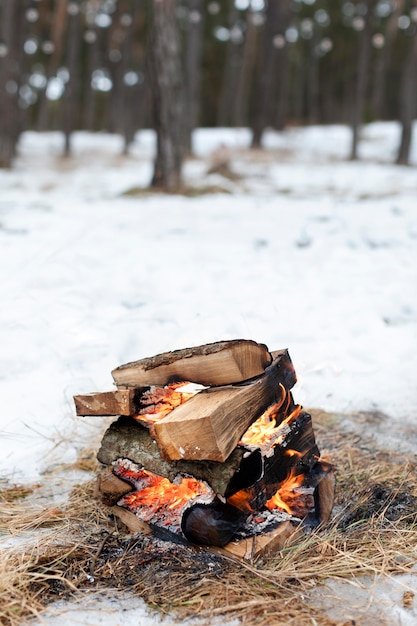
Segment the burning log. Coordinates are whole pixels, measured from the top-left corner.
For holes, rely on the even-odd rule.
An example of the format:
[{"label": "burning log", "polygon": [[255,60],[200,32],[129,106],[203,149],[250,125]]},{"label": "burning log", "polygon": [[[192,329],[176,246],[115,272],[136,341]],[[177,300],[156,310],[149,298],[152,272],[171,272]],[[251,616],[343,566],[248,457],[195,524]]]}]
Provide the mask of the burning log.
[{"label": "burning log", "polygon": [[[158,536],[205,546],[216,546],[232,555],[261,555],[277,549],[300,534],[300,523],[311,527],[329,520],[334,500],[334,477],[332,466],[320,459],[310,415],[295,404],[290,390],[296,382],[296,375],[287,350],[270,353],[266,347],[255,342],[239,340],[168,353],[116,368],[112,373],[119,387],[117,391],[74,397],[77,413],[84,415],[110,415],[117,411],[119,418],[106,430],[97,459],[110,468],[99,477],[97,490],[104,503],[134,532],[154,532]],[[249,379],[238,378],[237,370]],[[201,391],[201,384],[210,386]]]},{"label": "burning log", "polygon": [[236,448],[224,463],[220,463],[213,461],[193,461],[181,460],[169,462],[161,457],[156,443],[150,434],[149,430],[132,418],[126,417],[120,417],[117,421],[112,423],[103,436],[100,449],[97,454],[97,460],[106,465],[110,465],[120,458],[126,458],[146,468],[156,474],[167,478],[172,481],[179,475],[192,475],[198,479],[207,481],[212,487],[215,492],[224,495],[231,480],[241,465],[242,460],[245,454],[245,450]]},{"label": "burning log", "polygon": [[237,383],[261,375],[273,359],[266,346],[250,340],[233,340],[208,344],[164,353],[120,366],[112,371],[113,378],[117,386],[136,387],[151,385],[165,385],[171,382],[189,380],[199,384],[213,386]]},{"label": "burning log", "polygon": [[263,375],[247,382],[225,387],[210,388],[195,395],[189,401],[175,409],[166,416],[152,425],[151,434],[156,439],[162,456],[171,461],[182,459],[195,460],[209,460],[223,462],[227,459],[250,424],[258,418],[269,405],[280,400],[296,382],[296,376],[288,352],[284,350],[277,353],[272,363],[265,371]]},{"label": "burning log", "polygon": [[112,470],[107,468],[98,476],[95,489],[95,493],[96,497],[100,497],[103,503],[109,506],[115,505],[123,496],[133,490],[133,487],[129,484],[115,475]]}]

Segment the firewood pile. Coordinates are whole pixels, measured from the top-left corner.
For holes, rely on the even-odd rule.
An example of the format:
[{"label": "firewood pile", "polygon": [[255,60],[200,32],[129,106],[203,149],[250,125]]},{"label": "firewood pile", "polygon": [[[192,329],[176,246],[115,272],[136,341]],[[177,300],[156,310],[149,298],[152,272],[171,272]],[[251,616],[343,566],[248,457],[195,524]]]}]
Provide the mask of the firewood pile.
[{"label": "firewood pile", "polygon": [[293,541],[307,528],[326,523],[330,517],[334,498],[334,474],[331,464],[321,459],[314,435],[311,416],[294,402],[291,390],[296,382],[296,374],[287,350],[269,351],[265,345],[249,340],[232,340],[169,352],[122,365],[113,370],[115,390],[74,396],[76,412],[80,416],[113,416],[117,418],[105,432],[97,456],[104,468],[97,480],[97,496],[134,532],[153,533],[163,537],[210,547],[240,558],[249,558],[274,552],[289,541]]}]

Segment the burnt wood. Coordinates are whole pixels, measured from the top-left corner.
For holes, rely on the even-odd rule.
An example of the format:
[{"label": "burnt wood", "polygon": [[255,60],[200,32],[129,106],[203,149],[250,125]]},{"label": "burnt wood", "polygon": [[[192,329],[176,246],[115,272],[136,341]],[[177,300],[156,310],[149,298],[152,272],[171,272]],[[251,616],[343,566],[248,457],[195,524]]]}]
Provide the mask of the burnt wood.
[{"label": "burnt wood", "polygon": [[197,394],[151,426],[151,434],[157,441],[161,456],[170,461],[182,459],[193,460],[207,460],[224,462],[235,448],[247,428],[272,404],[281,400],[283,392],[287,392],[296,382],[295,371],[287,351],[283,350],[277,352],[272,364],[268,366],[263,375],[243,383],[208,389]]},{"label": "burnt wood", "polygon": [[246,451],[241,448],[236,448],[224,463],[220,463],[213,461],[189,461],[183,460],[168,462],[161,458],[157,444],[152,438],[148,430],[137,422],[134,418],[122,416],[107,429],[102,439],[101,446],[97,454],[97,460],[106,465],[110,465],[119,458],[126,458],[142,466],[149,471],[156,474],[167,478],[172,481],[180,474],[186,474],[194,476],[197,480],[205,480],[217,494],[224,495],[232,478],[239,468]]},{"label": "burnt wood", "polygon": [[[308,472],[318,461],[320,454],[319,450],[316,444],[311,415],[302,410],[296,418],[288,424],[288,431],[282,444],[275,445],[272,456],[265,458],[264,471],[264,480],[267,487],[267,493],[269,499],[277,490],[282,482],[287,478],[293,468],[296,475]],[[301,457],[289,455],[287,450],[293,450],[300,453]]]},{"label": "burnt wood", "polygon": [[133,487],[129,484],[115,475],[110,468],[105,468],[98,477],[95,488],[95,495],[101,499],[103,503],[109,506],[115,505],[119,501],[121,497],[133,490]]},{"label": "burnt wood", "polygon": [[118,387],[135,387],[147,385],[165,385],[172,382],[188,381],[208,386],[225,385],[247,380],[263,373],[265,369],[272,362],[272,357],[265,345],[254,341],[241,339],[211,343],[200,346],[162,353],[152,357],[121,365],[112,371],[113,379]]}]

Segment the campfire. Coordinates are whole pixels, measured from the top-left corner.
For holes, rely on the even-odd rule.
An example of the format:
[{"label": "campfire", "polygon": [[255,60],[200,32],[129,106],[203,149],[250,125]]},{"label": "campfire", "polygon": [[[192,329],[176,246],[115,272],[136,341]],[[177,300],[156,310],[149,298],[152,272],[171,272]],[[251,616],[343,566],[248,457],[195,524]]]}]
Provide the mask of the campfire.
[{"label": "campfire", "polygon": [[334,476],[331,464],[320,458],[310,415],[294,402],[291,390],[296,382],[296,374],[287,350],[270,352],[266,346],[249,340],[233,340],[170,352],[117,367],[112,373],[117,388],[113,391],[74,396],[77,415],[118,416],[104,434],[97,457],[104,467],[98,479],[97,495],[132,531],[153,532],[161,537],[224,549],[236,556],[247,557],[249,546],[251,556],[275,550],[302,531],[328,521],[333,506]]}]

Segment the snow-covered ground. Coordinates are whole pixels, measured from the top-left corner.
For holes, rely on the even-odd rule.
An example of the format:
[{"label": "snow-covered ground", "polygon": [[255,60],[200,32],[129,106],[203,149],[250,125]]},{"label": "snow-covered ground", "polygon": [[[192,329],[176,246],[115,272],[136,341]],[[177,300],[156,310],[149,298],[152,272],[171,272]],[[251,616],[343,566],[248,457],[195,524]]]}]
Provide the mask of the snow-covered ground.
[{"label": "snow-covered ground", "polygon": [[[198,187],[216,186],[219,193],[182,196],[125,193],[150,183],[155,139],[151,132],[139,132],[129,157],[121,157],[121,139],[115,135],[76,133],[73,158],[63,160],[61,134],[23,134],[14,170],[0,172],[0,475],[17,481],[34,479],[54,464],[75,459],[77,452],[105,429],[100,419],[74,418],[73,394],[112,389],[111,370],[119,364],[169,350],[225,339],[248,338],[267,344],[270,349],[288,348],[300,380],[293,394],[299,403],[341,413],[372,412],[371,426],[384,442],[408,450],[417,439],[417,142],[413,144],[412,167],[393,166],[399,138],[399,126],[379,123],[364,127],[359,162],[348,162],[350,130],[341,126],[294,129],[266,135],[264,151],[250,152],[247,130],[199,130],[195,137],[195,158],[185,164],[186,183]],[[235,178],[209,172],[210,167],[227,160]],[[359,414],[358,427],[367,421]]]}]

